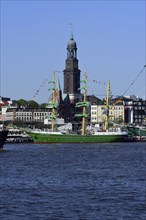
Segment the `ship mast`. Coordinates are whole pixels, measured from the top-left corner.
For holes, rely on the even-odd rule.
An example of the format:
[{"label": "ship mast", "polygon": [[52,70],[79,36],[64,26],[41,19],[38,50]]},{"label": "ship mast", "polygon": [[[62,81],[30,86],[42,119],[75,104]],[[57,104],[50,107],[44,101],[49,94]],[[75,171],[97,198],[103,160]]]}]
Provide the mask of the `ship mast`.
[{"label": "ship mast", "polygon": [[106,131],[108,129],[109,115],[109,101],[110,87],[110,81],[108,81],[107,85],[106,98],[106,111],[105,124],[104,125]]},{"label": "ship mast", "polygon": [[[86,110],[86,105],[83,105],[83,111],[82,116],[83,114],[82,121],[82,135],[85,135],[85,124]],[[83,88],[84,92],[83,99],[84,104],[86,104],[86,100],[87,88],[87,84],[86,86],[87,82],[87,80],[86,71],[84,74],[84,81],[83,81],[84,83],[84,87]]]},{"label": "ship mast", "polygon": [[83,94],[83,101],[81,102],[76,103],[76,107],[83,107],[83,111],[82,114],[76,114],[77,117],[82,117],[82,135],[85,135],[85,123],[86,119],[88,116],[87,112],[86,114],[86,109],[89,105],[89,102],[86,101],[87,89],[87,80],[86,71],[84,74],[84,80],[82,81],[80,81],[84,83],[83,90],[84,91]]},{"label": "ship mast", "polygon": [[53,76],[53,80],[48,82],[51,83],[52,83],[52,88],[47,90],[52,90],[52,99],[51,104],[48,105],[48,107],[52,109],[52,113],[50,117],[51,119],[51,131],[54,132],[55,124],[56,115],[56,111],[57,105],[55,97],[56,85],[55,72],[54,70]]}]

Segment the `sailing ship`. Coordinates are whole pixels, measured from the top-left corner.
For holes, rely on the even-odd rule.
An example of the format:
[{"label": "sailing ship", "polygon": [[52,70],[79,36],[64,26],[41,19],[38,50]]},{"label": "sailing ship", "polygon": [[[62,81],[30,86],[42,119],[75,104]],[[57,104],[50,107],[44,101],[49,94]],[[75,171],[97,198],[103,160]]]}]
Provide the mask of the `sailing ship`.
[{"label": "sailing ship", "polygon": [[56,114],[57,104],[55,100],[55,79],[53,80],[48,83],[52,82],[53,84],[52,93],[53,91],[52,97],[53,95],[51,106],[52,110],[51,121],[51,131],[30,130],[26,132],[28,133],[28,134],[32,139],[34,143],[103,143],[118,142],[122,142],[129,141],[128,132],[126,131],[122,131],[120,127],[119,129],[121,130],[108,131],[109,108],[109,98],[110,82],[108,81],[107,89],[106,102],[106,110],[105,129],[102,131],[96,131],[86,134],[85,129],[86,131],[85,125],[86,119],[88,116],[87,111],[87,107],[89,107],[89,101],[88,103],[86,99],[87,87],[87,80],[86,71],[84,74],[84,79],[82,82],[84,83],[83,88],[83,101],[78,102],[75,106],[83,109],[82,114],[77,114],[76,117],[81,117],[82,119],[82,125],[81,134],[73,134],[71,133],[65,134],[60,131],[55,131],[55,120],[57,116]]}]

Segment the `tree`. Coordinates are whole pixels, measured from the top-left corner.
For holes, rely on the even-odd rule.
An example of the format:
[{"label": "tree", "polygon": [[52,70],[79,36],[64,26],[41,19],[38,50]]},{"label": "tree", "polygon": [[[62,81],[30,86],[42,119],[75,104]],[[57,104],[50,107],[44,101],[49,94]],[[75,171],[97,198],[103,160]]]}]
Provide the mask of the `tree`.
[{"label": "tree", "polygon": [[27,108],[38,108],[39,106],[39,104],[33,100],[29,100],[27,106]]},{"label": "tree", "polygon": [[46,103],[42,103],[42,105],[41,103],[39,107],[42,108],[46,108],[48,104]]},{"label": "tree", "polygon": [[26,100],[22,99],[18,100],[16,100],[16,104],[17,103],[19,107],[27,107],[28,103]]}]

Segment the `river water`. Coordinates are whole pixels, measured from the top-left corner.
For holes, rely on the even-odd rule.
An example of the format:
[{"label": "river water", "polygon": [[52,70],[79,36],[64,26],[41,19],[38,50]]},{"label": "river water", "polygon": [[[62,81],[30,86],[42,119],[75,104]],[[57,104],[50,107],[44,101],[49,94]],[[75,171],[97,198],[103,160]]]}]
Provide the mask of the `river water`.
[{"label": "river water", "polygon": [[146,143],[135,143],[94,144],[42,144],[5,144],[4,149],[0,154],[0,219],[5,220],[95,220],[142,220],[146,219]]}]

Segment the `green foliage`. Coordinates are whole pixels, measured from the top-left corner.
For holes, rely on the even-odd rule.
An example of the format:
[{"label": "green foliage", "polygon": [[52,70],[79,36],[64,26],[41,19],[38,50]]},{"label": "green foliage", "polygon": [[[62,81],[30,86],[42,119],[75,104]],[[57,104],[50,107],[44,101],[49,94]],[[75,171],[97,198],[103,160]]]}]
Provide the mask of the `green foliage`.
[{"label": "green foliage", "polygon": [[18,106],[18,107],[33,108],[46,108],[48,104],[46,103],[39,104],[33,100],[25,101],[27,100],[21,99],[20,100],[16,100],[16,102]]},{"label": "green foliage", "polygon": [[27,106],[29,108],[39,108],[39,104],[33,100],[29,100]]},{"label": "green foliage", "polygon": [[17,103],[19,107],[27,107],[28,103],[26,100],[22,99],[18,100],[16,100],[16,104]]},{"label": "green foliage", "polygon": [[41,103],[39,107],[42,108],[46,108],[48,104],[46,103],[42,103],[42,105]]}]

